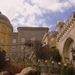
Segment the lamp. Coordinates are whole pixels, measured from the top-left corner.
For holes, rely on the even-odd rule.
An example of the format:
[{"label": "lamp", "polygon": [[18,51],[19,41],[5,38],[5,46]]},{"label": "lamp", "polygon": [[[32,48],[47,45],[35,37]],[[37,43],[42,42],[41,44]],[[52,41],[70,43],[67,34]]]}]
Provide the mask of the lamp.
[{"label": "lamp", "polygon": [[40,59],[38,59],[38,62],[40,62]]},{"label": "lamp", "polygon": [[51,62],[54,67],[54,61]]},{"label": "lamp", "polygon": [[58,62],[58,66],[62,65],[61,64],[61,62]]},{"label": "lamp", "polygon": [[47,63],[47,60],[45,60],[45,63]]},{"label": "lamp", "polygon": [[65,62],[64,64],[65,68],[67,65]]}]

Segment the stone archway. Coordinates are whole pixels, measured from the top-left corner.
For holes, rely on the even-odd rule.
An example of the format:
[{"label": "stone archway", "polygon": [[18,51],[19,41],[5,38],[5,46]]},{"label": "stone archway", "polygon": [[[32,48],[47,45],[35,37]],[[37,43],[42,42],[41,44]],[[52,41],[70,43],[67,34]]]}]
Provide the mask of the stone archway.
[{"label": "stone archway", "polygon": [[63,50],[64,60],[64,62],[68,63],[72,63],[72,54],[71,50],[74,44],[74,42],[72,38],[68,38],[65,42]]}]

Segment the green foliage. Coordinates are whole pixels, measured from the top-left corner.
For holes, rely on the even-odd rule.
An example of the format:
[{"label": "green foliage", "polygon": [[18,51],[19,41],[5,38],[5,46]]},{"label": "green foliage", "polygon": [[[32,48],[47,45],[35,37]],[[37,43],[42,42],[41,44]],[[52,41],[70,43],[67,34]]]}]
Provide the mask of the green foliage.
[{"label": "green foliage", "polygon": [[75,75],[75,70],[73,66],[63,66],[61,70],[61,71],[60,75]]},{"label": "green foliage", "polygon": [[67,73],[71,75],[75,75],[74,71],[75,71],[74,67],[72,66],[71,66],[67,68]]},{"label": "green foliage", "polygon": [[36,54],[37,59],[42,59],[46,60],[50,58],[50,50],[48,46],[47,45],[43,47],[41,46],[43,45],[38,45],[35,51],[35,56]]},{"label": "green foliage", "polygon": [[1,51],[0,52],[0,69],[2,69],[4,67],[5,63],[5,56],[6,52],[3,50]]},{"label": "green foliage", "polygon": [[40,71],[41,69],[41,67],[37,64],[33,64],[32,66],[38,70]]},{"label": "green foliage", "polygon": [[61,69],[61,71],[60,75],[68,75],[67,71],[67,67],[65,66],[64,65]]},{"label": "green foliage", "polygon": [[54,61],[61,62],[61,56],[58,49],[54,48],[53,47],[52,51],[51,55],[52,53],[51,57],[52,56]]}]

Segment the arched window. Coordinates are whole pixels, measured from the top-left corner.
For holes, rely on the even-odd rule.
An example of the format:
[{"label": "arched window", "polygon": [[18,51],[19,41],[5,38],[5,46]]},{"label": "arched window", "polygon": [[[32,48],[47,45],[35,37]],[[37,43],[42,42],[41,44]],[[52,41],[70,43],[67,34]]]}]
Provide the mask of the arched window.
[{"label": "arched window", "polygon": [[4,38],[0,38],[0,42],[3,43],[4,43]]},{"label": "arched window", "polygon": [[4,26],[2,26],[2,30],[5,31],[6,29],[6,27]]},{"label": "arched window", "polygon": [[14,39],[13,38],[12,43],[16,43],[16,39]]},{"label": "arched window", "polygon": [[20,41],[25,43],[25,38],[23,36],[21,39],[22,40]]}]

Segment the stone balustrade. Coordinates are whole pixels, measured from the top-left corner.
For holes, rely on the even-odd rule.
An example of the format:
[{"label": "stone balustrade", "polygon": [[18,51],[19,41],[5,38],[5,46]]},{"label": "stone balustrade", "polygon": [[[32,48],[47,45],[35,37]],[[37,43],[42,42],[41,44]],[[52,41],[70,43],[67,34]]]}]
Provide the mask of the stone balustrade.
[{"label": "stone balustrade", "polygon": [[[40,66],[41,68],[41,75],[59,75],[61,63],[59,62],[60,63],[53,62],[55,61],[47,60],[39,59],[36,63],[35,60],[33,60],[33,63],[36,65]],[[34,63],[34,62],[35,62],[35,63]]]}]

